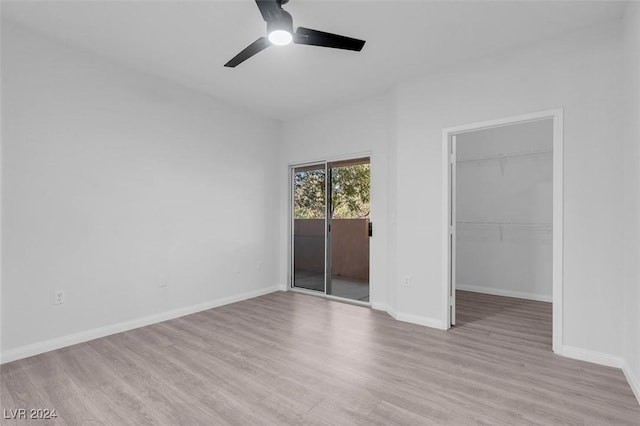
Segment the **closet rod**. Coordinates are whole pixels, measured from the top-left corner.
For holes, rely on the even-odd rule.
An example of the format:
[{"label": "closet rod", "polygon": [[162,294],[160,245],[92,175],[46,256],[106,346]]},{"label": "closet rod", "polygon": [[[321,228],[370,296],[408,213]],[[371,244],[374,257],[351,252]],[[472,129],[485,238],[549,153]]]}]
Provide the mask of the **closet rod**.
[{"label": "closet rod", "polygon": [[528,227],[532,227],[551,228],[553,224],[549,223],[543,223],[521,222],[501,222],[479,221],[457,221],[457,224],[485,225],[494,226],[505,226]]},{"label": "closet rod", "polygon": [[554,151],[551,149],[543,149],[541,150],[533,150],[518,152],[506,153],[502,153],[489,156],[476,157],[465,159],[458,159],[456,163],[472,162],[477,161],[492,160],[496,160],[515,157],[530,156],[552,153]]},{"label": "closet rod", "polygon": [[503,241],[503,231],[507,228],[519,228],[531,230],[541,232],[552,233],[552,224],[548,223],[536,223],[514,222],[485,222],[463,221],[457,221],[456,223],[460,225],[483,225],[496,226],[499,232],[500,241]]}]

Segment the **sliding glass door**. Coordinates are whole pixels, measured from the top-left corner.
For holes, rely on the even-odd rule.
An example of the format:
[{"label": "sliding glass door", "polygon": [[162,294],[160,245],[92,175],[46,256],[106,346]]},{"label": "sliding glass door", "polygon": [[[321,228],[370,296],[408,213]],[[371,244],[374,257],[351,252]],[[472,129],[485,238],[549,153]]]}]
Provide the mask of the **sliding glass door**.
[{"label": "sliding glass door", "polygon": [[326,250],[326,186],[327,180],[326,163],[294,168],[293,173],[293,272],[292,276],[293,286],[304,289],[325,292]]},{"label": "sliding glass door", "polygon": [[333,296],[369,303],[369,238],[372,232],[372,226],[369,219],[370,207],[370,166],[369,157],[350,160],[295,167],[292,171],[292,192],[293,196],[292,217],[292,287],[316,291]]},{"label": "sliding glass door", "polygon": [[369,158],[328,163],[329,181],[329,210],[328,219],[330,255],[328,265],[329,277],[326,289],[327,294],[343,298],[365,302],[369,302],[369,259],[370,169]]}]

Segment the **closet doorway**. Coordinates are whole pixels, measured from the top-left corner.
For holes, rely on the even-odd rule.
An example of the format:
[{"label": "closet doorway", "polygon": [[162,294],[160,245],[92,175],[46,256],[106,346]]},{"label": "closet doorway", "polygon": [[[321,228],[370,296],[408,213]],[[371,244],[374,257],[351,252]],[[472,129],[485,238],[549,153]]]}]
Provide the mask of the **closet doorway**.
[{"label": "closet doorway", "polygon": [[358,303],[369,304],[370,291],[369,280],[369,251],[372,226],[370,219],[370,159],[366,157],[353,159],[296,166],[291,168],[291,289],[344,299]]},{"label": "closet doorway", "polygon": [[562,269],[562,110],[556,110],[444,130],[444,141],[447,155],[446,222],[446,324],[480,328],[504,328],[508,335],[539,342],[542,346],[551,346],[556,353],[561,349]]}]

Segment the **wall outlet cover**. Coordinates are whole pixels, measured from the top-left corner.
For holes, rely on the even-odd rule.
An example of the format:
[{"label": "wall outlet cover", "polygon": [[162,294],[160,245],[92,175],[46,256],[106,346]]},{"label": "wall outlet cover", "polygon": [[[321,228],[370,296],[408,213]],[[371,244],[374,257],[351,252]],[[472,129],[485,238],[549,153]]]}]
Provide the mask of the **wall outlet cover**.
[{"label": "wall outlet cover", "polygon": [[54,297],[53,304],[56,305],[63,304],[65,301],[65,295],[63,290],[56,290],[54,293]]}]

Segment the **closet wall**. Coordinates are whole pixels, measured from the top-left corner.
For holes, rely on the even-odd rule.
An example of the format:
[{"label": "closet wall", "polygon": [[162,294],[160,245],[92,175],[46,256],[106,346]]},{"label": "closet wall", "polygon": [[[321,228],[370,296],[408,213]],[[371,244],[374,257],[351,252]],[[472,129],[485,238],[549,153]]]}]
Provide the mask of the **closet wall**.
[{"label": "closet wall", "polygon": [[457,210],[456,287],[460,290],[469,290],[501,295],[548,301],[552,300],[552,165],[553,125],[551,120],[508,126],[462,134],[457,136]]}]

